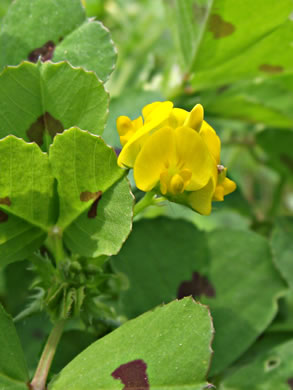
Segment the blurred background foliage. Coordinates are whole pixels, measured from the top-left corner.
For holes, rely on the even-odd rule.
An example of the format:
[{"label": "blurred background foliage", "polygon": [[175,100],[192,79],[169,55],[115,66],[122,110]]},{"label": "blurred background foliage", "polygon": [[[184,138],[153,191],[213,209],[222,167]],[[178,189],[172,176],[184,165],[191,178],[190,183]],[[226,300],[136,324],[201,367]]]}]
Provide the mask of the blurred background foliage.
[{"label": "blurred background foliage", "polygon": [[[237,191],[226,198],[224,203],[215,203],[210,217],[204,217],[179,205],[169,203],[161,207],[152,207],[146,210],[143,217],[150,220],[159,216],[166,216],[175,220],[182,218],[204,231],[210,232],[218,228],[231,228],[247,232],[252,230],[268,238],[274,254],[282,253],[275,261],[284,279],[291,271],[286,284],[292,283],[292,249],[287,251],[292,239],[293,191],[293,39],[292,5],[291,0],[278,2],[264,0],[240,2],[227,1],[226,9],[223,1],[218,1],[221,12],[221,17],[214,11],[213,23],[208,24],[206,19],[213,1],[205,0],[139,0],[83,0],[88,17],[100,20],[110,31],[118,53],[117,65],[106,85],[111,97],[109,118],[103,137],[109,145],[120,148],[115,122],[118,115],[127,115],[133,119],[140,115],[141,108],[146,104],[156,100],[172,100],[176,106],[190,110],[196,103],[204,104],[205,118],[215,129],[220,136],[222,143],[221,159],[224,165],[228,167],[228,176],[237,183]],[[237,365],[247,364],[255,353],[263,353],[282,342],[292,338],[293,330],[292,304],[292,292],[281,299],[278,315],[262,337],[242,358]],[[31,274],[25,261],[8,266],[0,275],[0,294],[5,305],[12,314],[16,315],[27,300],[27,289],[31,281]],[[44,325],[45,321],[41,315],[35,320],[27,319],[17,325],[22,341],[29,340],[26,350],[31,372],[35,366],[40,346],[48,331]],[[83,332],[81,337],[74,335],[78,342],[74,351],[70,350],[68,356],[55,362],[55,373],[77,353],[92,341],[93,335]],[[9,5],[10,0],[2,0],[0,6],[0,18],[4,15]],[[104,334],[114,327],[102,324],[99,334]],[[134,193],[138,199],[141,195],[130,176]],[[61,343],[70,345],[70,338],[66,333]],[[71,332],[78,332],[80,324],[73,323]],[[221,389],[229,388],[229,378],[227,386],[222,385]]]}]

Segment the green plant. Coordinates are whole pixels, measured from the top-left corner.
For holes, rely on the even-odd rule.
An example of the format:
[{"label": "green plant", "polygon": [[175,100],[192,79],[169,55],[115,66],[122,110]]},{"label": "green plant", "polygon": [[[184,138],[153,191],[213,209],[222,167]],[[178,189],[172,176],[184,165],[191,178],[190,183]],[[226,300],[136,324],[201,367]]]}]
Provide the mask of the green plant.
[{"label": "green plant", "polygon": [[14,390],[79,390],[120,389],[201,390],[215,387],[221,390],[288,390],[293,387],[292,354],[293,319],[292,204],[293,125],[292,106],[292,1],[164,0],[155,2],[128,0],[15,0],[1,4],[0,64],[0,286],[0,388]]}]

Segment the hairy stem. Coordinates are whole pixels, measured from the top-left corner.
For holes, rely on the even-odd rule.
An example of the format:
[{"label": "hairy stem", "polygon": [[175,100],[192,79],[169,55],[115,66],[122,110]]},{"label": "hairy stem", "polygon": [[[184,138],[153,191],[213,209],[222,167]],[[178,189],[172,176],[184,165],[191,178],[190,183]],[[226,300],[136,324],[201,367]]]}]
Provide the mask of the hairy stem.
[{"label": "hairy stem", "polygon": [[65,325],[65,320],[61,320],[56,323],[51,332],[48,339],[43,351],[37,368],[34,376],[30,384],[30,390],[46,390],[46,383],[50,368],[59,342]]}]

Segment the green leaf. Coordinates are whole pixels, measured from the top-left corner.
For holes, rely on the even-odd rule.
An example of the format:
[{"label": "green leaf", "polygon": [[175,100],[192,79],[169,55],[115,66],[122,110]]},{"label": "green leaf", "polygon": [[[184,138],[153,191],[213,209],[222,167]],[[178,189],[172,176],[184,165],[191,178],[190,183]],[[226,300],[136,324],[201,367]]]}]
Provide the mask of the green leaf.
[{"label": "green leaf", "polygon": [[122,306],[126,313],[131,317],[162,303],[187,295],[192,295],[203,303],[208,304],[211,310],[216,331],[213,346],[215,352],[211,369],[212,375],[220,372],[239,357],[267,327],[275,316],[277,309],[276,300],[285,290],[284,284],[273,266],[268,242],[259,235],[246,231],[238,231],[227,228],[205,234],[197,230],[194,225],[184,221],[160,218],[153,220],[136,222],[133,231],[120,253],[114,258],[113,263],[117,270],[125,273],[129,279],[130,288],[122,294]]},{"label": "green leaf", "polygon": [[167,8],[172,24],[172,30],[178,50],[181,55],[185,70],[188,70],[193,62],[200,43],[213,2],[213,0],[187,0],[183,1],[177,0],[165,0]]},{"label": "green leaf", "polygon": [[186,387],[191,390],[204,390],[208,385],[206,379],[211,353],[210,343],[213,335],[213,330],[209,313],[206,307],[194,302],[190,297],[181,301],[176,301],[147,313],[125,324],[105,337],[93,344],[65,367],[49,387],[50,390],[59,390],[69,388],[73,390],[96,390],[100,388],[111,390],[124,389],[122,382],[125,384],[132,379],[133,386],[146,389],[153,388],[160,390],[181,390]]},{"label": "green leaf", "polygon": [[28,374],[26,364],[21,346],[11,317],[6,313],[1,304],[0,305],[0,343],[1,347],[0,352],[0,387],[9,390],[27,390],[26,382],[28,382]]},{"label": "green leaf", "polygon": [[0,164],[1,170],[0,183],[0,253],[2,266],[14,261],[21,260],[40,246],[45,237],[45,233],[54,223],[53,201],[54,179],[51,173],[48,156],[40,150],[38,146],[34,143],[29,144],[24,141],[13,136],[8,136],[0,141]]},{"label": "green leaf", "polygon": [[293,357],[293,341],[292,340],[274,348],[259,356],[250,363],[240,368],[225,378],[219,387],[219,390],[244,390],[248,389],[261,390],[263,389],[268,390],[287,390],[292,387],[293,381],[292,363]]},{"label": "green leaf", "polygon": [[[289,18],[292,11],[292,0],[287,0],[277,3],[273,0],[263,0],[259,1],[249,0],[240,4],[232,0],[223,1],[219,0],[210,1],[206,0],[190,0],[182,2],[178,0],[174,0],[168,3],[174,18],[176,17],[180,41],[185,40],[183,54],[187,63],[186,70],[193,74],[191,79],[192,85],[197,90],[218,86],[240,80],[248,80],[258,77],[268,78],[281,73],[287,73],[292,71],[291,51],[291,42],[293,37],[292,22]],[[249,12],[249,17],[242,17]]]},{"label": "green leaf", "polygon": [[276,220],[274,227],[273,233],[271,239],[271,243],[275,262],[282,275],[289,285],[293,291],[293,264],[292,260],[293,252],[293,244],[292,240],[293,234],[293,217],[281,217]]},{"label": "green leaf", "polygon": [[96,257],[102,254],[116,254],[130,232],[132,220],[133,197],[126,179],[121,180],[126,171],[118,167],[116,155],[112,148],[108,147],[101,138],[75,128],[71,128],[55,138],[54,142],[50,149],[50,160],[54,174],[58,182],[58,192],[60,199],[60,213],[57,225],[65,230],[64,234],[65,242],[71,250],[84,256]]},{"label": "green leaf", "polygon": [[293,79],[290,74],[289,76],[282,76],[262,81],[257,79],[252,82],[243,83],[234,85],[226,86],[215,91],[204,91],[201,96],[202,102],[208,114],[215,115],[222,117],[233,118],[243,120],[254,123],[257,122],[273,127],[290,128],[293,126],[292,104],[293,96]]},{"label": "green leaf", "polygon": [[52,212],[53,192],[53,184],[54,180],[50,169],[48,155],[42,152],[35,143],[27,143],[21,139],[12,136],[8,136],[0,141],[0,165],[1,169],[0,182],[0,209],[24,220],[35,226],[39,227],[45,231],[54,223],[54,216]]},{"label": "green leaf", "polygon": [[257,134],[256,140],[259,145],[263,148],[267,155],[267,159],[269,160],[270,166],[278,171],[284,176],[292,177],[293,167],[293,154],[291,145],[293,141],[293,134],[292,130],[286,129],[281,130],[273,129],[267,129]]},{"label": "green leaf", "polygon": [[101,134],[106,123],[108,104],[108,95],[94,73],[85,71],[79,68],[73,68],[67,63],[51,64],[53,63],[35,64],[24,62],[20,66],[8,68],[0,75],[0,138],[12,133],[26,140],[36,142],[46,150],[53,136],[74,125],[89,130],[96,134]]},{"label": "green leaf", "polygon": [[53,57],[53,61],[69,60],[75,66],[81,66],[87,69],[95,71],[101,80],[105,81],[113,70],[116,59],[116,53],[109,33],[101,23],[86,19],[85,12],[79,0],[60,0],[56,1],[48,0],[16,0],[11,5],[2,22],[0,40],[0,69],[7,65],[17,65],[23,60],[31,60],[35,62],[40,54],[45,61]]},{"label": "green leaf", "polygon": [[1,267],[5,266],[10,263],[24,259],[40,247],[45,239],[46,235],[41,229],[13,215],[3,214],[0,213],[6,220],[0,222],[0,249]]},{"label": "green leaf", "polygon": [[102,81],[106,81],[110,73],[114,70],[116,59],[116,52],[114,49],[114,44],[110,37],[109,31],[105,28],[101,22],[90,20],[88,20],[77,29],[65,38],[57,47],[52,60],[55,62],[66,60],[75,66],[81,66],[89,70],[94,70]]}]

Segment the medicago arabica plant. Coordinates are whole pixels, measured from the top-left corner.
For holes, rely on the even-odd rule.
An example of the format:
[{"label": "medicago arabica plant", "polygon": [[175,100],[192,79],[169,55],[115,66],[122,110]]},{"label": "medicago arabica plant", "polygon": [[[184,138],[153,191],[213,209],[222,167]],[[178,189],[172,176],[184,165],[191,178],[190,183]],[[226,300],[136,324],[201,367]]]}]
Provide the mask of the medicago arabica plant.
[{"label": "medicago arabica plant", "polygon": [[[241,46],[233,23],[240,23],[235,2],[228,0],[226,9],[220,0],[199,3],[195,0],[158,1],[154,7],[145,1],[51,0],[15,0],[1,6],[0,63],[0,388],[10,390],[202,390],[216,387],[222,390],[264,389],[269,382],[292,387],[290,324],[289,265],[284,247],[290,246],[291,220],[286,218],[273,225],[285,180],[284,171],[268,213],[246,204],[254,197],[242,195],[253,186],[250,175],[243,186],[242,175],[247,169],[229,148],[237,132],[237,146],[248,148],[250,157],[264,165],[264,151],[259,151],[258,136],[265,150],[269,143],[259,130],[247,132],[239,141],[245,114],[237,115],[240,104],[255,86],[242,91],[249,79],[263,73],[274,78],[283,66],[269,63],[253,65],[257,55],[251,56],[251,68],[244,79],[243,60],[231,65],[224,55],[243,51],[253,42],[259,45],[277,26],[272,21],[258,33],[259,22],[255,19],[253,37]],[[264,86],[243,112],[255,115],[249,122],[255,123],[279,99],[274,99],[257,113],[252,106],[269,87]],[[287,123],[275,107],[266,121]],[[272,20],[289,12],[286,0]],[[290,157],[287,151],[279,161],[290,166]],[[247,164],[253,172],[257,171],[249,159]],[[270,241],[266,232],[274,228]],[[170,38],[176,29],[177,39]],[[234,117],[228,123],[227,114]],[[282,300],[279,311],[277,301]]]}]

